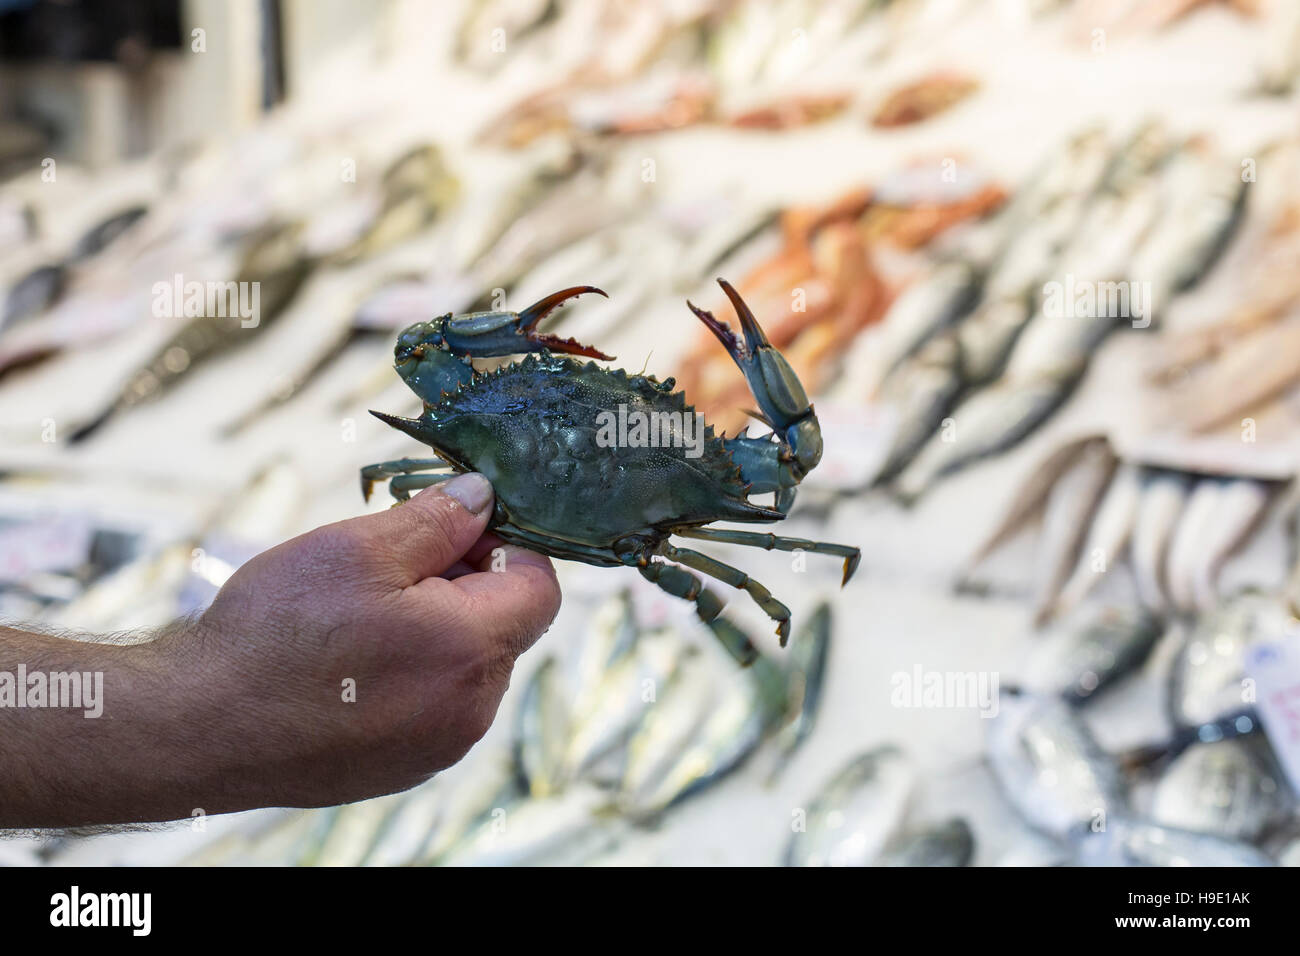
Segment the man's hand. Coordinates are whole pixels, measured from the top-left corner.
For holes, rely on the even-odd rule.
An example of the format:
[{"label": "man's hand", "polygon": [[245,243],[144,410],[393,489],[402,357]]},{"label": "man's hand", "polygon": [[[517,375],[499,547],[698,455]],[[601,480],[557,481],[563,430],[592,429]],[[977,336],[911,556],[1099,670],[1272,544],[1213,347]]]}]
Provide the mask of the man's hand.
[{"label": "man's hand", "polygon": [[[178,818],[264,806],[317,806],[347,802],[408,788],[461,758],[492,723],[516,658],[550,625],[561,599],[550,560],[483,535],[493,507],[491,485],[480,475],[466,475],[426,490],[395,509],[319,528],[256,556],[231,577],[202,618],[138,647],[110,647],[0,632],[0,670],[14,670],[29,638],[40,643],[40,657],[80,670],[105,668],[103,719],[84,719],[80,711],[0,711],[0,827],[53,826]],[[23,783],[8,793],[5,778]]]}]

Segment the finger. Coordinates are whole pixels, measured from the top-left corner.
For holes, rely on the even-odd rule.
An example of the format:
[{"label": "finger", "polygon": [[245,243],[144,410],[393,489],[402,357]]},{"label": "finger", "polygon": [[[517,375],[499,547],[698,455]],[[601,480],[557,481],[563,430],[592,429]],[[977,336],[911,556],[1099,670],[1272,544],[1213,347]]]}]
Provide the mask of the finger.
[{"label": "finger", "polygon": [[516,658],[530,647],[551,624],[560,607],[561,595],[554,569],[549,558],[506,544],[496,559],[489,556],[484,563],[499,570],[484,570],[459,577],[452,583],[460,591],[483,636]]},{"label": "finger", "polygon": [[492,513],[493,491],[487,478],[478,473],[466,473],[446,482],[423,490],[399,506],[368,518],[369,531],[395,561],[402,586],[409,586],[425,578],[441,574],[453,566],[482,536]]}]

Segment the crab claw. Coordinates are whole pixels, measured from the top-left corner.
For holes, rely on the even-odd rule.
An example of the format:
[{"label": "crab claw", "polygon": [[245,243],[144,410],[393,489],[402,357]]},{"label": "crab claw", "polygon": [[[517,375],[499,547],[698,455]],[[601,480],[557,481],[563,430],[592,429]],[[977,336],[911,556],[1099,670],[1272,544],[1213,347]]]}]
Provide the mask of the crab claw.
[{"label": "crab claw", "polygon": [[612,357],[570,338],[564,339],[535,331],[536,326],[548,314],[569,299],[590,292],[608,297],[602,290],[589,286],[578,286],[556,292],[540,300],[519,313],[492,311],[445,317],[437,327],[438,345],[442,344],[455,355],[475,357],[500,356],[542,349],[608,360]]},{"label": "crab claw", "polygon": [[759,406],[762,420],[769,424],[789,447],[798,480],[815,467],[821,458],[822,448],[819,426],[804,388],[789,363],[770,342],[751,311],[733,287],[722,278],[718,283],[733,305],[741,325],[743,339],[707,311],[687,303],[693,312],[716,336],[742,371]]},{"label": "crab claw", "polygon": [[558,337],[533,331],[539,322],[548,314],[568,300],[586,293],[595,293],[608,298],[607,292],[592,286],[578,286],[562,290],[545,297],[519,313],[519,330],[524,333],[529,342],[555,352],[578,355],[605,360],[614,358],[590,346],[582,344],[571,338],[562,339]]}]

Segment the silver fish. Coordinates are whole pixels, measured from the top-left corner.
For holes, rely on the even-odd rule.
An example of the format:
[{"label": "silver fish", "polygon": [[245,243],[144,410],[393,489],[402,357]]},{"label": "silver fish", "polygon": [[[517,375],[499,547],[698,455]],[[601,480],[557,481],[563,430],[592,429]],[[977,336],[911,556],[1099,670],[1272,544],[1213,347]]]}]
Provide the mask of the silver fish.
[{"label": "silver fish", "polygon": [[953,818],[941,823],[926,826],[900,834],[881,854],[875,865],[886,867],[915,867],[968,866],[973,858],[975,847],[974,835],[966,821],[960,818]]},{"label": "silver fish", "polygon": [[1082,601],[1120,558],[1129,541],[1137,517],[1142,485],[1140,468],[1128,463],[1121,463],[1112,478],[1090,524],[1088,533],[1072,575],[1063,587],[1052,612],[1056,614],[1065,613]]},{"label": "silver fish", "polygon": [[1033,687],[1042,692],[1062,695],[1070,702],[1084,701],[1142,665],[1163,632],[1160,621],[1143,608],[1107,608],[1089,618],[1084,626],[1068,628],[1050,637],[1034,651],[1030,661]]},{"label": "silver fish", "polygon": [[600,762],[625,745],[645,717],[679,665],[685,646],[675,631],[661,631],[641,636],[633,652],[608,671],[585,709],[574,713],[573,729],[563,756],[563,780],[573,780],[589,772]]},{"label": "silver fish", "polygon": [[1215,477],[1199,480],[1192,490],[1188,502],[1170,543],[1166,566],[1166,574],[1171,602],[1177,610],[1189,612],[1195,609],[1195,570],[1202,560],[1202,552],[1223,505],[1226,482]]},{"label": "silver fish", "polygon": [[778,777],[797,750],[812,732],[821,702],[830,650],[832,625],[830,604],[823,602],[816,607],[792,642],[787,670],[787,721],[778,733],[775,743],[777,753],[769,782]]},{"label": "silver fish", "polygon": [[882,334],[878,349],[880,367],[885,377],[913,354],[936,333],[948,327],[965,315],[977,303],[982,278],[980,268],[960,258],[938,265],[935,269],[905,290],[893,303],[882,320]]},{"label": "silver fish", "polygon": [[[760,655],[746,668],[724,670],[724,685],[717,702],[690,743],[632,811],[636,816],[653,816],[716,784],[738,768],[748,759],[776,725],[786,707],[787,685],[785,674],[770,660]],[[711,628],[727,646],[753,646],[739,629],[719,617],[709,624]]]},{"label": "silver fish", "polygon": [[915,769],[896,746],[886,745],[858,756],[838,771],[818,793],[807,810],[804,829],[795,831],[788,846],[785,862],[787,866],[866,866],[872,864],[905,824],[917,784]]},{"label": "silver fish", "polygon": [[892,481],[908,464],[938,426],[962,387],[960,370],[961,349],[954,336],[940,336],[921,348],[917,354],[898,368],[895,374],[886,380],[880,398],[881,403],[895,408],[898,422],[888,451],[874,480],[877,485]]},{"label": "silver fish", "polygon": [[609,796],[598,788],[580,785],[553,797],[524,800],[492,808],[482,821],[435,861],[439,866],[509,866],[575,863],[606,848],[618,838],[619,826],[602,812],[609,803]]},{"label": "silver fish", "polygon": [[1005,797],[1028,824],[1059,839],[1100,827],[1127,811],[1127,796],[1119,768],[1097,743],[1080,715],[1059,697],[1003,693],[998,714],[991,719],[988,734],[988,761]]},{"label": "silver fish", "polygon": [[1279,772],[1263,741],[1253,735],[1193,745],[1172,761],[1155,786],[1151,800],[1150,819],[1160,824],[1254,843],[1270,826],[1284,821],[1293,812],[1295,802],[1288,785]]},{"label": "silver fish", "polygon": [[1182,473],[1157,471],[1144,476],[1132,541],[1132,560],[1139,598],[1147,608],[1159,612],[1168,605],[1165,587],[1165,569],[1167,552],[1179,519],[1185,509],[1192,485],[1190,477]]},{"label": "silver fish", "polygon": [[420,858],[439,825],[445,808],[444,794],[436,779],[403,794],[404,799],[392,812],[363,860],[363,864],[369,866],[399,866]]},{"label": "silver fish", "polygon": [[968,318],[955,328],[954,334],[960,349],[959,375],[964,386],[971,387],[993,381],[1001,373],[1020,335],[1035,316],[1032,305],[1027,295],[1019,293],[1013,296],[986,299]]},{"label": "silver fish", "polygon": [[569,700],[564,690],[557,660],[550,656],[534,671],[525,687],[516,715],[513,750],[515,766],[521,789],[535,797],[545,797],[558,790],[561,783],[564,751],[569,731]]},{"label": "silver fish", "polygon": [[1117,460],[1106,441],[1101,439],[1085,447],[1075,462],[1060,478],[1050,492],[1046,502],[1036,561],[1038,578],[1034,601],[1034,624],[1040,626],[1046,621],[1077,559],[1083,539],[1117,466]]},{"label": "silver fish", "polygon": [[1082,360],[1076,364],[1030,380],[1004,383],[977,393],[953,413],[951,428],[934,435],[894,484],[896,492],[903,501],[915,501],[940,478],[1014,445],[1043,421],[1066,399],[1084,371],[1085,364]]},{"label": "silver fish", "polygon": [[1186,866],[1209,867],[1274,866],[1275,862],[1251,845],[1207,834],[1188,831],[1148,822],[1115,820],[1102,832],[1089,834],[1080,840],[1080,861],[1086,865],[1113,866]]},{"label": "silver fish", "polygon": [[634,807],[647,801],[653,789],[672,768],[682,752],[689,747],[716,703],[717,672],[701,654],[687,656],[665,689],[662,699],[657,701],[628,744],[628,758],[620,788],[626,804]]}]

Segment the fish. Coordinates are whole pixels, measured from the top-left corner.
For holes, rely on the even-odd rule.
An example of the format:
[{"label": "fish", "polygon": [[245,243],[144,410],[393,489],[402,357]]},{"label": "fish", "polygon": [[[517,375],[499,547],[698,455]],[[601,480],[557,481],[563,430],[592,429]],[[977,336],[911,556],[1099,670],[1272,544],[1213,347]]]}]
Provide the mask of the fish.
[{"label": "fish", "polygon": [[74,264],[97,255],[113,243],[148,213],[148,207],[141,205],[134,205],[114,214],[93,227],[78,239],[69,255],[69,264]]},{"label": "fish", "polygon": [[1083,451],[1098,441],[1105,441],[1104,435],[1086,434],[1064,443],[1050,453],[1032,469],[1028,478],[1011,496],[1010,505],[989,534],[965,562],[965,570],[958,578],[959,582],[968,581],[975,568],[1017,534],[1041,513],[1056,483],[1078,458]]},{"label": "fish", "polygon": [[562,684],[557,658],[548,657],[535,670],[525,686],[515,719],[513,753],[520,789],[534,797],[546,797],[557,791],[561,784],[564,752],[569,730],[569,702]]},{"label": "fish", "polygon": [[1264,518],[1272,499],[1273,487],[1268,483],[1246,479],[1237,479],[1226,483],[1219,497],[1219,506],[1207,527],[1195,560],[1190,563],[1191,589],[1196,607],[1202,611],[1211,610],[1218,602],[1217,580],[1219,572],[1226,560],[1245,543]]},{"label": "fish", "polygon": [[823,601],[811,613],[792,642],[786,669],[787,687],[786,721],[776,735],[775,745],[776,755],[773,768],[769,776],[769,785],[778,777],[813,730],[821,703],[831,646],[832,618],[830,605]]},{"label": "fish", "polygon": [[1053,609],[1054,615],[1065,613],[1081,602],[1124,553],[1130,539],[1137,516],[1142,484],[1140,467],[1121,461],[1090,524],[1088,534],[1073,573],[1062,589]]},{"label": "fish", "polygon": [[1231,423],[1238,424],[1241,418],[1292,387],[1297,380],[1297,357],[1300,353],[1300,319],[1292,316],[1232,341],[1203,373],[1191,378],[1184,388],[1174,390],[1172,408],[1165,414],[1169,424],[1193,432],[1206,432]]},{"label": "fish", "polygon": [[309,862],[316,866],[356,866],[361,864],[375,845],[383,828],[406,794],[393,794],[342,806],[334,817],[333,824]]},{"label": "fish", "polygon": [[157,400],[179,381],[187,372],[236,346],[252,341],[280,316],[306,280],[313,265],[300,254],[298,239],[301,229],[298,223],[268,228],[250,244],[235,280],[239,287],[259,288],[259,313],[256,325],[245,327],[245,320],[239,316],[203,316],[192,318],[129,377],[115,400],[98,416],[83,424],[69,436],[69,442],[76,443],[87,439],[112,415],[146,402]]},{"label": "fish", "polygon": [[903,86],[891,93],[875,110],[870,121],[872,126],[879,128],[891,128],[919,123],[949,109],[975,92],[980,84],[972,78],[945,71],[938,71],[921,79]]},{"label": "fish", "polygon": [[552,797],[521,800],[491,809],[484,819],[433,862],[439,866],[512,866],[577,863],[605,849],[618,839],[621,827],[605,813],[610,798],[601,788],[580,784]]},{"label": "fish", "polygon": [[578,656],[576,667],[576,691],[572,709],[575,714],[588,712],[600,690],[601,681],[606,673],[617,665],[633,651],[642,632],[639,626],[631,591],[623,589],[597,607],[590,619]]},{"label": "fish", "polygon": [[1163,632],[1162,621],[1141,607],[1108,607],[1088,615],[1083,626],[1071,626],[1050,637],[1032,653],[1029,666],[1035,676],[1029,683],[1037,692],[1061,695],[1070,703],[1082,703],[1139,667],[1145,662]]},{"label": "fish", "polygon": [[1263,742],[1253,735],[1191,745],[1172,761],[1156,783],[1151,798],[1150,819],[1159,824],[1254,843],[1271,827],[1284,821],[1294,813],[1294,797]]},{"label": "fish", "polygon": [[1028,824],[1048,835],[1062,839],[1096,830],[1128,812],[1128,794],[1119,766],[1100,747],[1079,713],[1057,696],[1035,694],[1003,687],[999,710],[988,727],[987,760],[1005,798]]},{"label": "fish", "polygon": [[56,263],[38,267],[29,272],[11,286],[6,296],[3,312],[0,316],[0,330],[6,329],[38,315],[52,305],[64,293],[68,280],[68,270],[62,263]]},{"label": "fish", "polygon": [[828,782],[821,787],[807,809],[802,829],[796,828],[788,845],[785,858],[785,866],[871,866],[905,825],[917,788],[916,770],[900,749],[893,745],[885,745],[859,755],[840,768]]},{"label": "fish", "polygon": [[1102,832],[1090,834],[1079,841],[1079,863],[1096,866],[1181,866],[1212,867],[1275,866],[1274,861],[1261,851],[1246,843],[1142,821],[1115,820]]},{"label": "fish", "polygon": [[897,423],[890,444],[872,481],[873,486],[887,485],[896,478],[930,437],[949,409],[962,386],[960,371],[961,349],[955,337],[939,336],[922,347],[912,359],[899,366],[895,374],[887,378],[879,398],[880,403],[895,408]]},{"label": "fish", "polygon": [[874,865],[885,867],[912,867],[969,866],[973,858],[975,849],[974,837],[968,823],[960,818],[952,818],[937,824],[932,824],[902,833],[886,847]]},{"label": "fish", "polygon": [[1153,301],[1161,303],[1194,287],[1221,258],[1245,217],[1250,193],[1249,184],[1239,167],[1212,156],[1194,143],[1191,148],[1180,150],[1165,175],[1168,203],[1153,233],[1144,243],[1132,263],[1132,275],[1153,277]]},{"label": "fish", "polygon": [[[717,701],[690,742],[659,780],[628,812],[637,819],[650,819],[715,785],[743,765],[772,731],[785,711],[787,700],[787,679],[782,670],[767,657],[758,654],[746,668],[724,670]],[[720,617],[707,625],[726,647],[735,649],[734,654],[753,647],[743,631]]]},{"label": "fish", "polygon": [[403,798],[386,820],[362,861],[363,866],[393,866],[404,865],[420,857],[440,824],[445,807],[443,788],[436,779],[402,794]]},{"label": "fish", "polygon": [[1084,447],[1075,461],[1055,483],[1044,505],[1043,527],[1039,539],[1036,561],[1038,579],[1034,599],[1034,624],[1039,627],[1046,622],[1078,558],[1082,542],[1119,463],[1106,440],[1099,440]]},{"label": "fish", "polygon": [[1166,575],[1171,603],[1178,611],[1191,612],[1196,608],[1195,581],[1196,569],[1202,562],[1202,550],[1223,505],[1227,482],[1217,478],[1201,478],[1193,487],[1185,509],[1175,529],[1169,548],[1166,565]]},{"label": "fish", "polygon": [[683,661],[666,688],[662,700],[657,701],[628,744],[626,764],[619,787],[622,806],[634,808],[650,799],[653,790],[671,770],[682,752],[688,748],[717,704],[716,688],[719,674],[700,654],[690,654]]},{"label": "fish", "polygon": [[1175,727],[1211,741],[1227,734],[1247,733],[1256,729],[1258,725],[1244,662],[1248,648],[1261,641],[1270,640],[1289,626],[1289,617],[1282,603],[1270,595],[1247,590],[1230,597],[1211,613],[1200,616],[1171,663],[1167,687],[1169,716]]},{"label": "fish", "polygon": [[651,709],[661,690],[665,690],[683,655],[684,645],[679,636],[670,629],[646,634],[640,637],[634,650],[606,673],[585,709],[574,713],[573,729],[562,759],[562,780],[573,780],[588,774],[604,759],[624,747]]},{"label": "fish", "polygon": [[882,332],[876,349],[884,378],[894,371],[900,363],[909,358],[936,333],[951,326],[973,308],[979,297],[982,280],[982,270],[969,260],[955,259],[939,265],[908,288],[894,300],[882,320]]},{"label": "fish", "polygon": [[1160,470],[1146,470],[1143,474],[1136,519],[1132,536],[1131,555],[1138,595],[1144,606],[1155,612],[1162,612],[1170,603],[1166,591],[1166,557],[1177,526],[1186,506],[1193,484],[1191,477],[1183,473]]},{"label": "fish", "polygon": [[915,502],[941,478],[1012,446],[1032,431],[1064,402],[1082,376],[1086,366],[1086,359],[1079,359],[1074,364],[1025,380],[1007,381],[977,393],[954,412],[950,428],[931,437],[893,484],[894,494],[905,503]]}]

